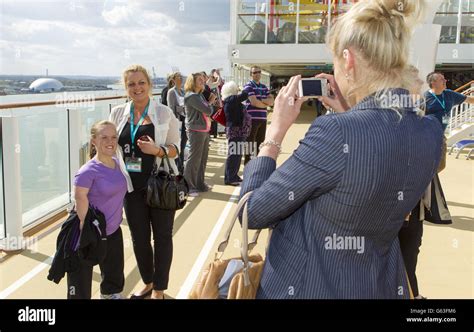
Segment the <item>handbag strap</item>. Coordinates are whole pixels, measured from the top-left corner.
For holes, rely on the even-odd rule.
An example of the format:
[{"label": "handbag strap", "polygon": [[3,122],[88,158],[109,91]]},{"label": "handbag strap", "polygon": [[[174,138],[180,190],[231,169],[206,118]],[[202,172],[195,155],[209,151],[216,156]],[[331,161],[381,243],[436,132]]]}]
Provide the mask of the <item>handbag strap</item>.
[{"label": "handbag strap", "polygon": [[[175,175],[174,171],[171,166],[168,155],[165,149],[163,149],[164,155],[162,159],[162,163],[165,162],[167,163],[169,169],[169,173],[172,175]],[[158,166],[155,161],[154,170],[153,168],[153,173],[156,173],[158,170]]]},{"label": "handbag strap", "polygon": [[[244,264],[243,270],[244,286],[250,286],[249,265],[249,252],[254,248],[257,243],[261,231],[260,229],[256,231],[253,238],[251,243],[248,243],[248,207],[247,203],[252,193],[252,190],[243,196],[239,201],[236,209],[224,236],[224,240],[218,245],[216,256],[217,257],[220,252],[221,256],[222,256],[228,244],[231,233],[234,226],[239,216],[240,211],[241,211],[243,207],[242,222],[242,234],[241,257]],[[271,236],[271,229],[269,235],[269,241]],[[267,244],[267,250],[268,248],[268,242]]]},{"label": "handbag strap", "polygon": [[[254,235],[252,239],[251,243],[248,243],[248,227],[247,202],[252,192],[248,192],[242,197],[238,203],[237,207],[230,221],[230,223],[225,233],[224,238],[219,244],[217,249],[218,253],[223,254],[228,244],[230,237],[232,231],[242,209],[243,206],[244,208],[242,219],[242,239],[243,243],[242,250],[248,253],[256,246],[258,239],[261,230],[257,230]],[[245,233],[245,238],[243,237]]]}]

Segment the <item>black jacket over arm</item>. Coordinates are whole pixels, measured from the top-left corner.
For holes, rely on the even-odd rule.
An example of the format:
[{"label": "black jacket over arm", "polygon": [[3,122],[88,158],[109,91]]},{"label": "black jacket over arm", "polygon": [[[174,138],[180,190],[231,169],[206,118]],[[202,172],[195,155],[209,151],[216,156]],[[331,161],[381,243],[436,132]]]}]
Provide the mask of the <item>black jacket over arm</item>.
[{"label": "black jacket over arm", "polygon": [[74,272],[78,270],[80,266],[79,258],[84,262],[93,266],[99,263],[105,258],[107,238],[106,231],[106,221],[103,213],[96,209],[89,207],[85,220],[83,228],[81,232],[79,227],[80,221],[76,211],[72,211],[62,226],[56,242],[56,250],[51,267],[48,274],[47,279],[59,283],[67,272]]}]

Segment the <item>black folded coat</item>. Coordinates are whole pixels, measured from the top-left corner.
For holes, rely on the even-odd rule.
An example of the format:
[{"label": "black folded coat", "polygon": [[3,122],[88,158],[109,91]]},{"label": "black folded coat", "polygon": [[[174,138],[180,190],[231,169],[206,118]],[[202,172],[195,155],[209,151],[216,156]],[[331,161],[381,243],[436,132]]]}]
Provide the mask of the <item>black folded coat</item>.
[{"label": "black folded coat", "polygon": [[48,274],[47,279],[59,283],[67,272],[74,272],[78,270],[80,266],[80,260],[84,263],[93,266],[98,264],[105,258],[107,246],[106,223],[106,219],[101,211],[93,207],[89,207],[82,231],[79,228],[80,221],[76,211],[72,210],[67,219],[63,224],[56,243],[56,250],[51,267]]}]

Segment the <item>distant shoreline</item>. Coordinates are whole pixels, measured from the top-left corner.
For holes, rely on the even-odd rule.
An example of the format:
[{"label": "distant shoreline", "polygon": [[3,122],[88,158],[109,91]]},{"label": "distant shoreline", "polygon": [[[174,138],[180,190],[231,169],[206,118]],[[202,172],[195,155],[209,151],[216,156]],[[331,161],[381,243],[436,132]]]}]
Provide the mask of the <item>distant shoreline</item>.
[{"label": "distant shoreline", "polygon": [[[23,95],[40,95],[54,93],[78,93],[104,91],[111,91],[124,90],[123,85],[118,77],[102,77],[80,76],[72,76],[68,77],[62,76],[50,76],[44,77],[21,75],[17,76],[11,75],[0,75],[0,96]],[[162,89],[166,84],[166,78],[155,78],[153,81],[154,89]],[[44,89],[37,88],[44,85]],[[47,80],[52,81],[46,83]]]}]

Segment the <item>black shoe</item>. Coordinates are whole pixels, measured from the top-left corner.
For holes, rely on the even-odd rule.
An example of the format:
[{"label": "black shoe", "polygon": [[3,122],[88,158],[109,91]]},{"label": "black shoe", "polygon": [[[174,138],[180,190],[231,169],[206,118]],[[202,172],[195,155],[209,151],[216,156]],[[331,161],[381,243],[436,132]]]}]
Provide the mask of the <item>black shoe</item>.
[{"label": "black shoe", "polygon": [[153,289],[150,289],[150,290],[140,295],[138,295],[132,294],[130,298],[131,299],[144,299],[150,296],[151,296]]},{"label": "black shoe", "polygon": [[225,185],[235,186],[239,186],[241,183],[240,181],[236,181],[234,182],[225,182]]}]

